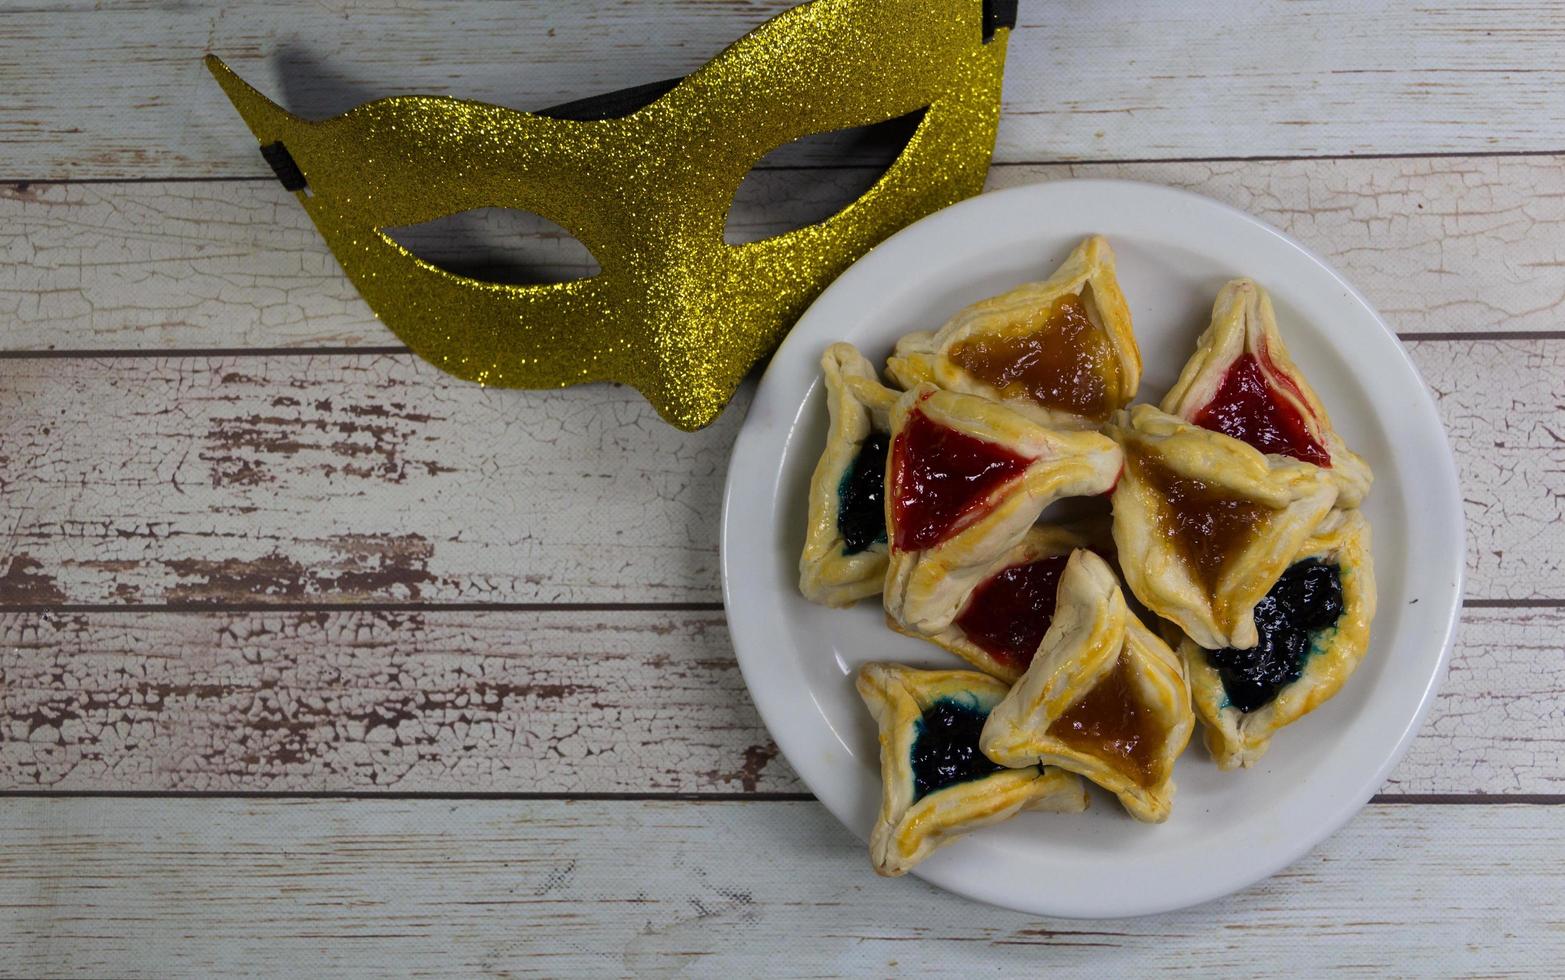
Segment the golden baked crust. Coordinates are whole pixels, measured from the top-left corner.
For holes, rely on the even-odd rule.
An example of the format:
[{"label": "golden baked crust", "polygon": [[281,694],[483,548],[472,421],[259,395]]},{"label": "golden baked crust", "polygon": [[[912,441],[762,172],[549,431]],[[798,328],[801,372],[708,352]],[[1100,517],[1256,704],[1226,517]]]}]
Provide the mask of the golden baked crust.
[{"label": "golden baked crust", "polygon": [[[1099,433],[1049,429],[999,403],[980,397],[947,392],[925,383],[902,395],[891,411],[891,454],[887,466],[886,519],[891,548],[884,595],[885,612],[899,626],[928,636],[947,628],[974,586],[987,574],[994,560],[1020,542],[1048,505],[1061,497],[1098,495],[1111,489],[1122,465],[1122,454],[1114,441]],[[899,546],[897,471],[906,449],[902,435],[915,414],[921,414],[930,422],[1028,461],[1024,470],[994,491],[956,524],[953,532],[929,547],[910,549]]]},{"label": "golden baked crust", "polygon": [[[1105,431],[1119,442],[1126,452],[1126,468],[1113,495],[1113,532],[1122,570],[1133,593],[1152,612],[1175,623],[1200,644],[1212,649],[1252,647],[1258,640],[1252,613],[1256,602],[1265,596],[1334,504],[1337,488],[1323,469],[1288,457],[1264,454],[1229,436],[1195,426],[1149,405],[1139,405],[1113,419]],[[1205,544],[1217,561],[1216,569],[1202,570],[1190,559],[1175,529],[1183,522],[1160,473],[1249,514],[1252,526],[1232,541]]]},{"label": "golden baked crust", "polygon": [[1335,626],[1319,632],[1299,678],[1281,688],[1274,700],[1248,714],[1230,705],[1219,671],[1211,664],[1207,651],[1185,636],[1178,647],[1189,677],[1195,711],[1203,724],[1205,745],[1222,770],[1251,766],[1266,753],[1273,735],[1333,697],[1352,675],[1367,650],[1376,603],[1376,589],[1370,545],[1370,526],[1358,510],[1334,512],[1292,559],[1318,558],[1340,567],[1344,609]]},{"label": "golden baked crust", "polygon": [[889,877],[904,874],[938,847],[974,829],[1007,820],[1023,809],[1080,813],[1089,803],[1080,778],[1060,770],[1029,765],[1006,769],[934,790],[917,799],[911,757],[924,711],[941,699],[952,699],[981,712],[988,712],[1006,693],[1006,684],[984,674],[967,670],[929,671],[885,663],[870,663],[860,669],[855,686],[878,724],[883,803],[870,837],[870,855],[876,872]]},{"label": "golden baked crust", "polygon": [[[1177,656],[1130,612],[1119,583],[1107,563],[1090,551],[1074,551],[1061,579],[1055,618],[1030,668],[990,714],[979,741],[985,755],[1009,767],[1034,763],[1077,772],[1116,795],[1132,816],[1144,822],[1164,822],[1172,809],[1174,762],[1188,743],[1194,724],[1186,682]],[[1119,685],[1132,711],[1109,717],[1101,729],[1081,711],[1107,684]],[[1129,726],[1117,732],[1114,725]]]},{"label": "golden baked crust", "polygon": [[1160,404],[1162,411],[1194,422],[1217,394],[1232,367],[1244,356],[1250,355],[1272,398],[1296,413],[1312,440],[1326,451],[1330,464],[1325,470],[1338,488],[1338,507],[1357,508],[1369,491],[1373,476],[1366,460],[1349,450],[1332,425],[1324,406],[1290,355],[1279,330],[1269,295],[1255,281],[1239,279],[1226,283],[1215,300],[1210,325],[1197,341],[1197,349],[1184,367],[1179,379]]},{"label": "golden baked crust", "polygon": [[961,614],[971,600],[974,593],[996,575],[1008,569],[1050,557],[1068,556],[1076,548],[1094,548],[1105,554],[1113,550],[1109,522],[1105,519],[1068,525],[1036,525],[1029,529],[1021,541],[985,565],[973,586],[959,604],[958,615],[943,629],[931,634],[925,634],[904,626],[888,616],[887,625],[897,632],[929,641],[964,659],[975,667],[1008,683],[1015,683],[1022,675],[1024,668],[996,656],[970,638],[960,624]]},{"label": "golden baked crust", "polygon": [[840,488],[865,439],[875,432],[889,432],[889,412],[900,393],[880,385],[873,365],[848,343],[835,343],[820,358],[830,418],[826,444],[810,483],[806,538],[799,562],[800,590],[807,599],[838,608],[882,591],[889,548],[881,541],[860,552],[849,554],[839,528]]},{"label": "golden baked crust", "polygon": [[[905,389],[927,381],[947,390],[1000,400],[1047,426],[1098,429],[1111,413],[1132,401],[1140,384],[1141,359],[1133,331],[1129,310],[1117,281],[1113,252],[1104,238],[1096,236],[1085,239],[1047,280],[1027,284],[962,309],[936,332],[918,332],[902,337],[887,365],[888,374]],[[1102,337],[1102,391],[1094,390],[1098,408],[1042,403],[1022,385],[1009,384],[1001,388],[979,377],[961,363],[961,345],[977,340],[1026,338],[1059,327],[1051,318],[1057,302],[1066,296],[1078,298],[1087,319]]]}]

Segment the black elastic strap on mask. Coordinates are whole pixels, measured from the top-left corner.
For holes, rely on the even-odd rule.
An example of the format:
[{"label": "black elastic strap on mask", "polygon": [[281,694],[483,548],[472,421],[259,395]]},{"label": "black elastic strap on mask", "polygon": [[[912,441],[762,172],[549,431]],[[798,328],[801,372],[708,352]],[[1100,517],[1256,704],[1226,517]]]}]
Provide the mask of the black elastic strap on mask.
[{"label": "black elastic strap on mask", "polygon": [[261,147],[260,151],[263,157],[285,189],[291,192],[303,191],[307,186],[307,182],[296,162],[280,140]]},{"label": "black elastic strap on mask", "polygon": [[990,42],[998,28],[1010,29],[1015,27],[1018,13],[1018,0],[983,0],[982,12],[983,38],[985,43]]},{"label": "black elastic strap on mask", "polygon": [[600,95],[580,99],[537,111],[535,115],[564,120],[579,121],[599,121],[622,117],[647,106],[677,86],[684,78],[680,77],[635,86]]}]

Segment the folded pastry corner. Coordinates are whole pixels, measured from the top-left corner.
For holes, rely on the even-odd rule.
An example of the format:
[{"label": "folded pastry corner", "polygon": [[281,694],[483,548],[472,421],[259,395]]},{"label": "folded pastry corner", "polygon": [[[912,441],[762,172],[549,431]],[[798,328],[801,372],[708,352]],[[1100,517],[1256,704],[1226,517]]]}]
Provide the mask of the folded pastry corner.
[{"label": "folded pastry corner", "polygon": [[1110,491],[1122,467],[1122,453],[1113,440],[1096,432],[1055,430],[990,399],[944,391],[924,383],[901,395],[891,412],[891,445],[887,464],[885,513],[890,549],[883,602],[889,619],[902,628],[928,636],[947,628],[976,584],[991,571],[994,560],[1021,541],[1048,505],[1061,497],[1099,495]]},{"label": "folded pastry corner", "polygon": [[1194,724],[1188,687],[1177,656],[1130,611],[1114,573],[1099,555],[1081,549],[1072,554],[1060,581],[1058,603],[1052,623],[1026,673],[990,713],[978,742],[987,757],[1007,766],[1039,764],[1078,773],[1116,795],[1132,817],[1145,822],[1164,822],[1172,809],[1174,762],[1188,744]]},{"label": "folded pastry corner", "polygon": [[1034,525],[1019,542],[980,568],[974,587],[961,599],[956,617],[944,628],[929,635],[906,626],[888,616],[888,624],[893,630],[935,643],[987,673],[1012,684],[1025,672],[1053,618],[1059,580],[1072,550],[1088,547],[1106,555],[1112,552],[1111,531],[1106,517],[1101,520],[1080,521],[1070,525]]},{"label": "folded pastry corner", "polygon": [[1290,355],[1280,333],[1270,297],[1258,284],[1246,278],[1228,282],[1215,298],[1210,325],[1197,341],[1197,349],[1160,405],[1163,411],[1200,426],[1236,438],[1264,453],[1281,455],[1323,468],[1338,487],[1338,507],[1356,508],[1367,494],[1373,478],[1367,462],[1348,448],[1332,425],[1322,403]]},{"label": "folded pastry corner", "polygon": [[1299,549],[1326,516],[1336,500],[1337,487],[1322,468],[1283,455],[1267,455],[1237,439],[1191,424],[1145,404],[1118,415],[1105,429],[1125,450],[1125,471],[1113,493],[1113,533],[1121,568],[1132,593],[1152,612],[1175,623],[1200,645],[1211,649],[1252,647],[1258,640],[1252,610],[1278,580]]},{"label": "folded pastry corner", "polygon": [[1006,684],[987,675],[967,670],[920,670],[889,663],[870,663],[860,668],[855,686],[878,725],[883,801],[870,838],[870,857],[877,873],[890,877],[904,874],[940,846],[972,830],[1008,819],[1023,809],[1078,813],[1086,808],[1089,800],[1080,778],[1060,770],[1030,765],[1007,769],[992,762],[978,749],[978,736],[991,709],[1006,694]]},{"label": "folded pastry corner", "polygon": [[1205,744],[1221,770],[1252,766],[1267,750],[1273,735],[1333,697],[1357,668],[1367,649],[1377,599],[1367,522],[1358,510],[1334,512],[1293,558],[1291,565],[1255,609],[1260,641],[1250,649],[1205,650],[1186,636],[1178,646],[1190,680],[1195,712],[1203,723]]},{"label": "folded pastry corner", "polygon": [[946,390],[998,399],[1040,422],[1054,427],[1096,429],[1116,410],[1131,402],[1140,384],[1141,362],[1128,307],[1116,277],[1114,255],[1106,240],[1096,235],[1083,241],[1047,280],[1024,285],[961,310],[937,331],[912,333],[900,339],[887,365],[889,375],[905,388],[930,382]]},{"label": "folded pastry corner", "polygon": [[806,537],[799,563],[800,591],[810,600],[839,608],[880,592],[884,582],[888,551],[883,504],[885,465],[889,442],[889,413],[900,393],[880,385],[873,365],[850,344],[836,342],[820,358],[830,419],[826,444],[810,483]]}]

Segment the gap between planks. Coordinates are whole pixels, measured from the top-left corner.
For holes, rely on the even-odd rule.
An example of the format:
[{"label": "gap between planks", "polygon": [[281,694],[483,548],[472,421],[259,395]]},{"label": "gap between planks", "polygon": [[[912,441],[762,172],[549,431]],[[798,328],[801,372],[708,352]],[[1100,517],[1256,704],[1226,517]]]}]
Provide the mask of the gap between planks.
[{"label": "gap between planks", "polygon": [[405,602],[351,602],[258,602],[254,603],[212,602],[121,604],[103,603],[0,605],[0,614],[28,614],[37,615],[149,613],[195,614],[303,613],[502,612],[572,613],[584,612],[721,612],[725,608],[722,602]]},{"label": "gap between planks", "polygon": [[[332,800],[341,801],[547,801],[737,803],[816,802],[813,793],[765,791],[731,793],[709,792],[544,792],[462,791],[263,791],[230,790],[208,791],[178,790],[56,790],[0,789],[0,799],[50,798],[175,800],[188,799]],[[1480,793],[1376,794],[1364,805],[1504,805],[1565,806],[1565,794],[1503,794]]]},{"label": "gap between planks", "polygon": [[[1175,156],[1151,157],[1063,157],[1047,159],[993,161],[990,170],[1005,168],[1227,163],[1275,163],[1323,161],[1518,158],[1545,158],[1565,155],[1563,147],[1558,149],[1359,153]],[[268,183],[277,178],[264,174],[190,176],[168,175],[129,177],[0,177],[0,184],[12,186],[20,191],[34,185],[109,185],[243,182]],[[888,161],[770,165],[763,163],[752,167],[751,172],[782,172],[884,170]]]},{"label": "gap between planks", "polygon": [[[113,359],[249,358],[336,357],[356,358],[390,356],[413,356],[410,348],[400,345],[375,346],[197,348],[128,348],[21,350],[0,350],[0,360],[76,359],[80,360]],[[1474,331],[1397,333],[1398,340],[1405,342],[1500,342],[1565,340],[1565,330],[1551,331]]]},{"label": "gap between planks", "polygon": [[[645,612],[724,612],[726,607],[720,602],[595,602],[572,603],[482,602],[367,602],[147,603],[139,604],[83,603],[0,605],[0,613],[29,615],[110,614],[156,613],[204,615],[209,614],[295,613],[380,613],[513,612],[536,613]],[[1482,609],[1565,608],[1565,598],[1519,599],[1466,598],[1462,603],[1463,608]]]}]

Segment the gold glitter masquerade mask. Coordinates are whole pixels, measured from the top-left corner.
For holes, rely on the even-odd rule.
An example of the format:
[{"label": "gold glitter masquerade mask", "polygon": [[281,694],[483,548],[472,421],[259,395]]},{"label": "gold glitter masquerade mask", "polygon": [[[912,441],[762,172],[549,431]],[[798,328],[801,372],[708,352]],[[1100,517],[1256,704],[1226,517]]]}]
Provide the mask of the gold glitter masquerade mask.
[{"label": "gold glitter masquerade mask", "polygon": [[[415,352],[453,375],[495,386],[539,388],[607,380],[632,384],[675,426],[693,430],[714,421],[751,365],[769,352],[820,289],[876,243],[923,215],[981,190],[995,138],[1007,35],[1015,17],[1015,0],[814,0],[767,21],[688,77],[534,113],[449,98],[410,96],[379,99],[322,122],[304,121],[271,102],[210,55],[207,64],[372,310]],[[877,123],[922,112],[907,146],[870,190],[824,221],[755,242],[733,245],[723,239],[728,209],[745,174],[768,152],[804,136]],[[587,246],[601,270],[589,278],[539,285],[498,284],[459,276],[420,259],[385,232],[470,210],[495,207],[528,210],[559,224]]]}]

